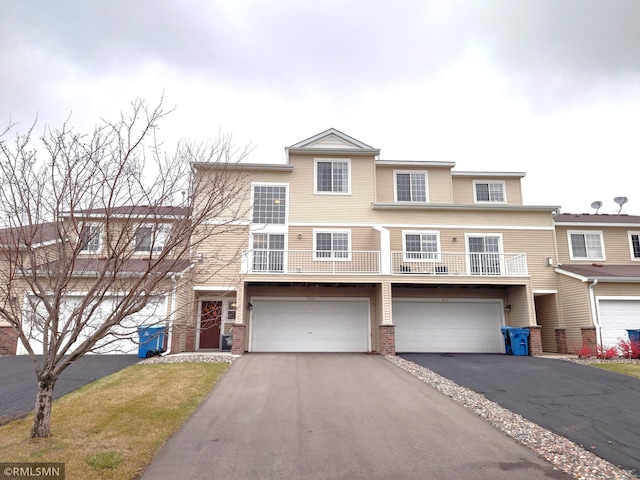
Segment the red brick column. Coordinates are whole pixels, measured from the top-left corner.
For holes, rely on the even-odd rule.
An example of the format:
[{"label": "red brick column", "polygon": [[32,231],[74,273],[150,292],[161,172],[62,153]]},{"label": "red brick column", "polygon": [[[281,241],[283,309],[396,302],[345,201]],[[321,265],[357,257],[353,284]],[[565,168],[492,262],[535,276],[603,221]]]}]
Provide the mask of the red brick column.
[{"label": "red brick column", "polygon": [[584,346],[588,347],[594,354],[597,350],[596,346],[597,342],[596,327],[584,327],[586,328],[581,328],[582,342]]},{"label": "red brick column", "polygon": [[555,328],[555,334],[557,353],[563,354],[567,354],[568,350],[566,334],[566,328]]},{"label": "red brick column", "polygon": [[18,338],[12,326],[2,326],[0,329],[0,355],[16,355]]},{"label": "red brick column", "polygon": [[542,340],[541,335],[541,326],[528,326],[529,332],[529,348],[528,348],[530,356],[539,356],[543,354]]},{"label": "red brick column", "polygon": [[379,325],[379,346],[378,353],[384,355],[395,355],[395,325]]},{"label": "red brick column", "polygon": [[232,344],[231,353],[235,355],[241,355],[245,353],[246,349],[246,324],[236,323],[231,326],[231,336]]}]

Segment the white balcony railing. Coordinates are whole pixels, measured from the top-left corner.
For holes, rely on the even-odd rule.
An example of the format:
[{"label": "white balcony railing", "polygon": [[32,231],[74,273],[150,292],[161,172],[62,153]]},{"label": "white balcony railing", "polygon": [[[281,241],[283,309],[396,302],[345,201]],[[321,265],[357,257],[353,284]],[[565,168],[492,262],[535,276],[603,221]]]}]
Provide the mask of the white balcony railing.
[{"label": "white balcony railing", "polygon": [[392,252],[392,274],[398,274],[479,276],[528,276],[526,254],[522,253],[503,254],[493,253],[428,253],[406,252]]},{"label": "white balcony railing", "polygon": [[[381,267],[381,254],[377,251],[321,251],[299,250],[268,250],[257,249],[245,252],[243,272],[248,273],[275,274],[338,274],[342,275],[357,274],[378,274],[385,273]],[[468,276],[528,276],[526,254],[522,253],[501,254],[493,253],[441,253],[391,252],[391,274],[406,275],[445,275]]]},{"label": "white balcony railing", "polygon": [[321,274],[380,274],[380,252],[376,251],[320,251],[298,250],[261,250],[257,249],[247,252],[247,262],[248,272],[255,273]]}]

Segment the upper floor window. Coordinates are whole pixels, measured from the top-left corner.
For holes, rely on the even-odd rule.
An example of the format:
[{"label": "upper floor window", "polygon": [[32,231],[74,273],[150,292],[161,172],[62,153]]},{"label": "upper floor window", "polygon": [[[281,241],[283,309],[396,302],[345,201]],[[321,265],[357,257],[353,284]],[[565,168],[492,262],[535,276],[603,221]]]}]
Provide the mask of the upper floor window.
[{"label": "upper floor window", "polygon": [[440,255],[439,236],[438,232],[412,232],[403,232],[403,241],[404,261],[422,260],[423,261],[440,261]]},{"label": "upper floor window", "polygon": [[427,202],[427,191],[426,172],[404,172],[398,171],[394,172],[395,178],[395,185],[396,201],[401,202]]},{"label": "upper floor window", "polygon": [[94,224],[84,224],[81,229],[79,239],[81,245],[80,250],[83,253],[98,253],[101,248],[101,226]]},{"label": "upper floor window", "polygon": [[506,203],[505,184],[501,181],[474,181],[474,193],[475,203],[482,203],[487,202],[494,203]]},{"label": "upper floor window", "polygon": [[350,231],[316,231],[314,234],[314,243],[315,259],[343,259],[348,260],[350,257]]},{"label": "upper floor window", "polygon": [[594,231],[568,231],[569,240],[570,256],[572,260],[586,259],[593,260],[591,259],[605,260],[604,249],[602,232]]},{"label": "upper floor window", "polygon": [[629,239],[630,243],[631,255],[632,260],[640,260],[640,232],[629,232]]},{"label": "upper floor window", "polygon": [[170,228],[168,225],[141,225],[136,228],[134,251],[138,253],[160,252],[164,249]]},{"label": "upper floor window", "polygon": [[253,185],[253,213],[252,218],[254,223],[265,224],[286,224],[287,198],[287,186],[283,185]]},{"label": "upper floor window", "polygon": [[315,188],[316,193],[350,193],[350,160],[346,159],[315,159]]}]

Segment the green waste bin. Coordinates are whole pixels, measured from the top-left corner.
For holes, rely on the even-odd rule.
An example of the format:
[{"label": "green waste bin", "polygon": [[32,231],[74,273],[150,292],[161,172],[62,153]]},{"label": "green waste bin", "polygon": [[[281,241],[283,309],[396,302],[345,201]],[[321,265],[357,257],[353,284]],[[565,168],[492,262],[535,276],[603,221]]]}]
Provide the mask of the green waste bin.
[{"label": "green waste bin", "polygon": [[165,328],[162,326],[138,326],[139,341],[138,356],[140,358],[147,358],[159,355],[165,351],[164,346],[164,338]]}]

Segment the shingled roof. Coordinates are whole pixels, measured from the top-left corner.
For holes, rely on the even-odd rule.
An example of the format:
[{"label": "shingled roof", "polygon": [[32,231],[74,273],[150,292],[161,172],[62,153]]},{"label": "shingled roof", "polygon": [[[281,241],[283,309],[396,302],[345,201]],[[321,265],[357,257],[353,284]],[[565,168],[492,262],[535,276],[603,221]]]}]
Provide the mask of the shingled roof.
[{"label": "shingled roof", "polygon": [[563,214],[558,214],[554,217],[554,221],[558,224],[565,223],[575,223],[579,224],[583,223],[598,224],[640,224],[640,216],[634,215],[590,214],[581,214],[561,213]]},{"label": "shingled roof", "polygon": [[640,265],[615,265],[594,263],[589,265],[561,265],[556,269],[561,273],[565,272],[582,277],[586,281],[591,281],[595,279],[602,281],[618,281],[623,282],[625,281],[640,282]]}]

